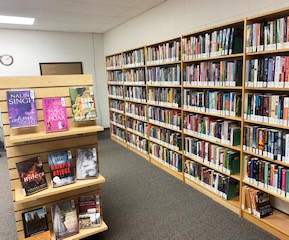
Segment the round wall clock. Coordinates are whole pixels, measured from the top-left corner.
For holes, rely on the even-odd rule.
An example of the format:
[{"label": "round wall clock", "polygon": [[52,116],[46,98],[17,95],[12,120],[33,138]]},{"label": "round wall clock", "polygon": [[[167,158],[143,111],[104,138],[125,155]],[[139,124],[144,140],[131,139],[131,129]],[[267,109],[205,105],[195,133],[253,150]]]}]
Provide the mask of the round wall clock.
[{"label": "round wall clock", "polygon": [[12,65],[14,60],[12,56],[7,54],[8,55],[4,55],[0,56],[0,61],[3,65],[8,66]]}]

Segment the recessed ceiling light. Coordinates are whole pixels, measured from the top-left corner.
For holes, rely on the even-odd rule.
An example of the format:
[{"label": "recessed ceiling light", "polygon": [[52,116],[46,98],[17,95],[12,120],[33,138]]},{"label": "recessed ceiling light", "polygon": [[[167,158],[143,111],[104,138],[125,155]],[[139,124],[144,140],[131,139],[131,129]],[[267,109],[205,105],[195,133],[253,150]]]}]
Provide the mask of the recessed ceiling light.
[{"label": "recessed ceiling light", "polygon": [[0,23],[8,24],[12,24],[27,25],[33,25],[35,20],[35,18],[23,17],[12,16],[8,16],[0,15]]}]

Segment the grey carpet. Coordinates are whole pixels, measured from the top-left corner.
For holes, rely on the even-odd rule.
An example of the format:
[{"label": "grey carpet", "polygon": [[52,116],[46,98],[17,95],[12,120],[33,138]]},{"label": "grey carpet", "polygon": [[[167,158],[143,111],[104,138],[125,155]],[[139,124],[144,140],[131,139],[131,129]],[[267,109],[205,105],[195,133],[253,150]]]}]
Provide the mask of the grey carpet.
[{"label": "grey carpet", "polygon": [[[149,239],[158,240],[215,239],[275,239],[275,238],[253,224],[243,219],[199,192],[156,167],[134,153],[107,138],[102,136],[99,141],[99,153],[101,173],[105,176],[106,182],[102,186],[104,220],[109,225],[109,230],[89,239],[112,240],[144,240]],[[16,239],[16,230],[14,219],[6,159],[0,157],[0,240],[12,240]]]}]

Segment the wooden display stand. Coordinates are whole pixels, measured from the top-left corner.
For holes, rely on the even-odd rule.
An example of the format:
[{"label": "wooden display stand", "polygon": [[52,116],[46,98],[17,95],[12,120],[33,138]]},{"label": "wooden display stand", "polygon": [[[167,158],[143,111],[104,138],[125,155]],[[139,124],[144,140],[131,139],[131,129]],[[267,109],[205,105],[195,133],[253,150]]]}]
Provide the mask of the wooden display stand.
[{"label": "wooden display stand", "polygon": [[[57,188],[52,188],[50,184],[50,175],[48,161],[48,152],[68,149],[72,151],[72,155],[75,163],[76,152],[78,148],[89,147],[97,147],[97,132],[103,130],[102,126],[97,126],[95,121],[91,121],[83,123],[72,122],[72,112],[69,91],[69,87],[86,86],[93,86],[93,80],[91,75],[60,75],[58,76],[20,77],[14,77],[0,78],[0,108],[2,111],[5,140],[13,201],[16,223],[18,239],[24,239],[24,233],[21,213],[38,207],[45,206],[48,213],[48,222],[52,233],[52,223],[50,207],[51,203],[70,199],[74,199],[77,206],[79,196],[85,195],[100,194],[100,183],[106,182],[104,177],[100,175],[97,179],[79,180],[72,184]],[[6,97],[6,91],[12,89],[33,89],[35,92],[39,126],[22,129],[10,129],[8,115]],[[47,178],[48,185],[48,189],[41,191],[30,196],[24,196],[16,167],[16,163],[26,160],[35,156],[40,156],[42,161]],[[44,127],[42,106],[41,99],[48,97],[64,97],[66,102],[69,125],[69,131],[50,133],[46,134]],[[100,227],[80,230],[79,234],[71,236],[64,239],[80,239],[109,229],[103,220]]]}]

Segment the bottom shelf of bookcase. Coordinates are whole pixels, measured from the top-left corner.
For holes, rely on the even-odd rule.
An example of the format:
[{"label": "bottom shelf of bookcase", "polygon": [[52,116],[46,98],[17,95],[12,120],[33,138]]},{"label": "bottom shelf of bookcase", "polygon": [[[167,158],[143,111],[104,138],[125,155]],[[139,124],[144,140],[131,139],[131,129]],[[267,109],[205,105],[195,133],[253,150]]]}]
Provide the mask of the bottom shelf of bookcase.
[{"label": "bottom shelf of bookcase", "polygon": [[231,200],[226,200],[222,198],[213,192],[200,185],[193,181],[185,177],[185,183],[186,183],[197,190],[206,195],[215,201],[229,209],[235,213],[239,215],[240,213],[240,205],[239,197],[237,197]]},{"label": "bottom shelf of bookcase", "polygon": [[152,158],[151,159],[151,163],[155,165],[161,169],[167,172],[173,176],[177,178],[182,181],[183,181],[183,173],[175,171],[172,169],[168,167],[161,163],[160,163]]},{"label": "bottom shelf of bookcase", "polygon": [[149,155],[142,152],[132,146],[127,145],[127,148],[140,156],[144,158],[148,161],[149,161]]},{"label": "bottom shelf of bookcase", "polygon": [[286,214],[274,209],[272,215],[262,218],[261,219],[247,212],[247,210],[242,210],[242,217],[246,219],[260,227],[272,234],[281,239],[289,239],[289,216]]},{"label": "bottom shelf of bookcase", "polygon": [[125,147],[127,147],[127,146],[126,142],[120,140],[116,138],[112,135],[111,134],[111,139],[116,142]]}]

